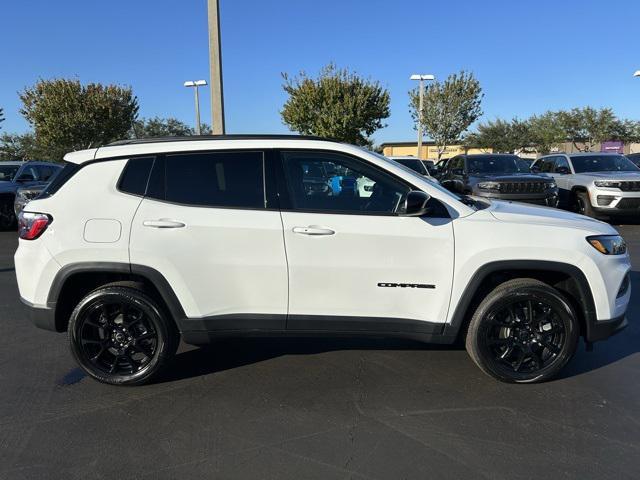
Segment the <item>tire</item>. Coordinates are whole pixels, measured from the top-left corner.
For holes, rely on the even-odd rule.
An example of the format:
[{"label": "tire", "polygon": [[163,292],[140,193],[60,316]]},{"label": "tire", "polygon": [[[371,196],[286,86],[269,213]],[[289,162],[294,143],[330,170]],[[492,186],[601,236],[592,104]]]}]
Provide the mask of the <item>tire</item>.
[{"label": "tire", "polygon": [[470,322],[466,337],[466,349],[473,360],[483,372],[501,381],[511,383],[537,383],[551,379],[565,366],[575,353],[579,336],[579,324],[573,308],[560,292],[544,283],[534,279],[514,279],[499,285],[479,304]]},{"label": "tire", "polygon": [[167,316],[157,302],[137,288],[114,284],[105,286],[91,292],[80,301],[71,314],[68,330],[68,335],[71,351],[78,364],[88,375],[101,382],[113,385],[139,385],[149,382],[158,374],[174,355],[179,342],[179,335],[172,320]]},{"label": "tire", "polygon": [[590,217],[595,218],[596,214],[592,206],[587,192],[577,191],[575,195],[574,203],[576,212]]}]

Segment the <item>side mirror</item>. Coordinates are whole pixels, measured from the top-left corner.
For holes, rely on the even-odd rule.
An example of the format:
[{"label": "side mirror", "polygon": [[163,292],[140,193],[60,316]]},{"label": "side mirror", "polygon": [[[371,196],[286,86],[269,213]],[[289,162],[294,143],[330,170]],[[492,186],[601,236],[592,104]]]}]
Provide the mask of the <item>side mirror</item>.
[{"label": "side mirror", "polygon": [[429,209],[430,208],[426,206],[431,197],[426,192],[413,190],[408,193],[406,198],[405,205],[405,209],[404,216],[422,216],[428,213]]},{"label": "side mirror", "polygon": [[555,169],[555,173],[557,173],[563,175],[569,174],[569,168],[565,166],[560,166]]}]

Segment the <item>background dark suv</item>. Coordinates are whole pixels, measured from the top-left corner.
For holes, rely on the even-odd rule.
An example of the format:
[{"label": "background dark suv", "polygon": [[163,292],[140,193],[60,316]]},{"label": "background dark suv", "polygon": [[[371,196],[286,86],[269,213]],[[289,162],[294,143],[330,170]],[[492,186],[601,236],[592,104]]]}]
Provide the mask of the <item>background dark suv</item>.
[{"label": "background dark suv", "polygon": [[518,201],[556,207],[558,202],[558,189],[554,180],[546,176],[532,173],[528,164],[516,155],[508,154],[477,154],[475,155],[460,155],[450,159],[440,177],[441,184],[453,192],[496,199]]}]

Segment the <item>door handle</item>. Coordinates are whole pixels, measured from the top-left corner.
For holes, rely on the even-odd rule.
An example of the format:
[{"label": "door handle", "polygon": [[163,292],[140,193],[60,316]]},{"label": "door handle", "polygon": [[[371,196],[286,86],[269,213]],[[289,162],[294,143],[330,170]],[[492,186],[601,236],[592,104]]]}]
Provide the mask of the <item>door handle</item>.
[{"label": "door handle", "polygon": [[334,235],[335,231],[329,228],[317,226],[312,226],[305,227],[294,227],[293,230],[294,233],[313,236]]},{"label": "door handle", "polygon": [[143,225],[147,227],[160,228],[181,228],[185,227],[185,223],[177,221],[166,219],[160,219],[156,220],[144,220]]}]

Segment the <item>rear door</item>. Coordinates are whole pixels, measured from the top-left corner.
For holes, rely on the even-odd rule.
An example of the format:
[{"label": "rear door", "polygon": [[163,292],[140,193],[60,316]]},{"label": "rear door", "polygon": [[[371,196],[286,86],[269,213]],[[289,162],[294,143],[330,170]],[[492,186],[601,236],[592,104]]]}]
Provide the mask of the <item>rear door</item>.
[{"label": "rear door", "polygon": [[188,317],[204,319],[208,330],[229,330],[259,328],[284,328],[287,308],[287,272],[280,212],[266,191],[271,177],[265,153],[257,150],[235,150],[169,154],[156,159],[146,195],[133,220],[130,248],[131,263],[152,267],[162,275],[173,289]]},{"label": "rear door", "polygon": [[[404,198],[411,186],[358,158],[335,152],[303,150],[282,152],[283,176],[279,191],[282,202],[282,216],[289,271],[289,314],[287,330],[369,331],[408,331],[422,333],[437,333],[446,319],[453,271],[453,232],[451,220],[437,210],[432,218],[405,217],[400,215]],[[323,165],[326,176],[323,181],[327,186],[336,183],[334,177],[340,176],[342,189],[310,189],[306,177],[319,165]],[[360,190],[344,187],[363,179],[372,187],[367,196],[362,196]]]}]

